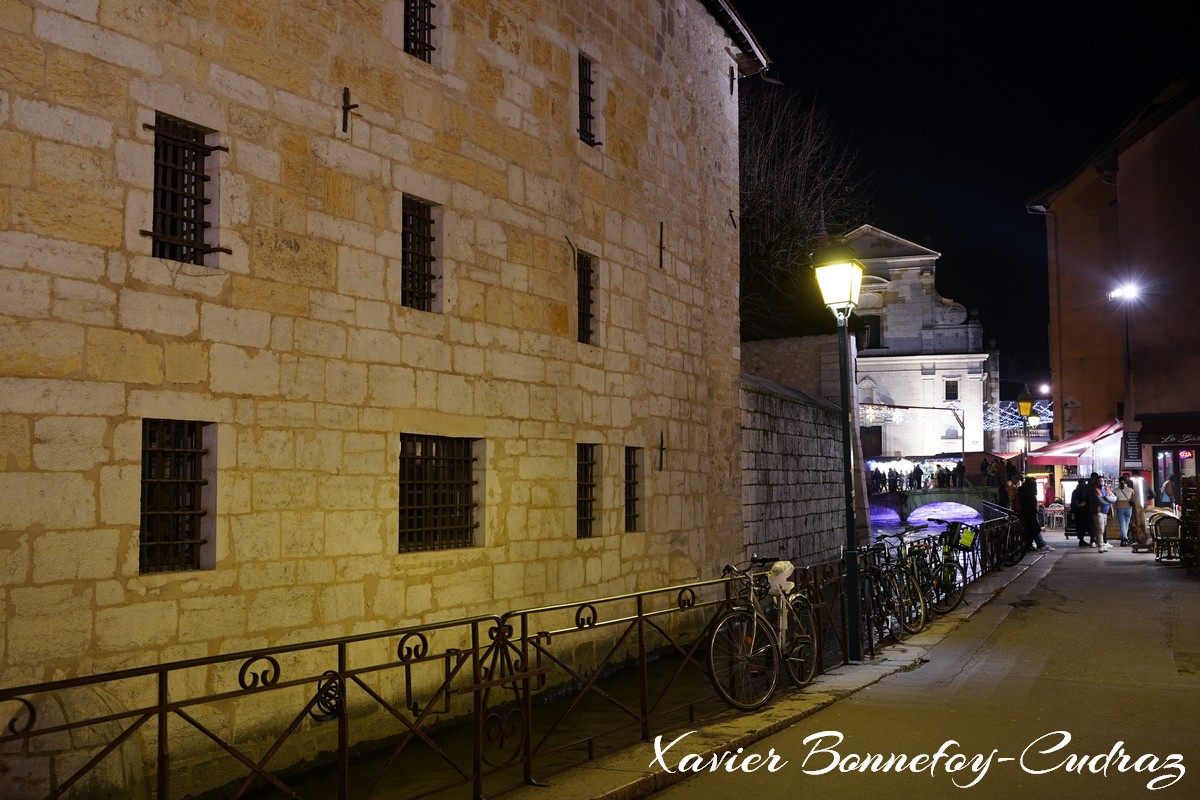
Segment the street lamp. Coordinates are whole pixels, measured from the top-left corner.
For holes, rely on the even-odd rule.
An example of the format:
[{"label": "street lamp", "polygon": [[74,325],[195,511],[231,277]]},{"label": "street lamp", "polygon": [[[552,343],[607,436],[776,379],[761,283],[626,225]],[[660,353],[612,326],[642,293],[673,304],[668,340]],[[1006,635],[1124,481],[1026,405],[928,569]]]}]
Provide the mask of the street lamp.
[{"label": "street lamp", "polygon": [[851,435],[852,410],[850,396],[850,383],[847,320],[858,302],[864,268],[850,248],[843,243],[823,248],[813,256],[813,265],[824,303],[836,317],[838,330],[842,441],[846,536],[845,559],[849,658],[854,661],[862,660],[858,558],[853,486]]},{"label": "street lamp", "polygon": [[1023,432],[1024,436],[1022,454],[1022,467],[1021,471],[1022,477],[1027,473],[1027,463],[1029,447],[1029,432],[1030,418],[1033,414],[1033,397],[1030,395],[1027,384],[1017,399],[1018,414],[1023,418]]},{"label": "street lamp", "polygon": [[[1123,398],[1121,418],[1124,438],[1120,467],[1141,468],[1140,447],[1138,441],[1140,426],[1136,421],[1133,370],[1130,346],[1130,306],[1139,296],[1139,287],[1133,283],[1126,283],[1109,292],[1108,297],[1110,301],[1120,302],[1123,308],[1123,335],[1124,375]],[[1129,455],[1131,449],[1136,454],[1132,460]]]},{"label": "street lamp", "polygon": [[1125,391],[1126,421],[1132,421],[1129,396],[1132,380],[1132,369],[1129,338],[1129,313],[1130,305],[1137,299],[1139,292],[1139,287],[1131,282],[1120,286],[1109,292],[1108,297],[1110,301],[1121,302],[1123,309],[1123,342],[1125,374]]}]

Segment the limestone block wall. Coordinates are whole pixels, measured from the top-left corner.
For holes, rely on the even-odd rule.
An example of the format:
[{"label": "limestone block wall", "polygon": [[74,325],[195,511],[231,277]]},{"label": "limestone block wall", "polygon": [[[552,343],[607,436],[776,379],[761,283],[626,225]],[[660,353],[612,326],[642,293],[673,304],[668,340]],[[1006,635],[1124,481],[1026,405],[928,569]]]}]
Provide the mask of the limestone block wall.
[{"label": "limestone block wall", "polygon": [[837,559],[845,542],[845,517],[840,420],[837,406],[818,397],[750,375],[744,375],[742,385],[743,438],[742,443],[743,481],[742,490],[746,536],[746,553],[788,558],[800,566]]},{"label": "limestone block wall", "polygon": [[[698,1],[438,2],[432,64],[403,53],[400,0],[337,4],[0,0],[0,333],[0,683],[7,685],[599,595],[708,576],[742,542],[737,281],[737,101],[729,39]],[[141,422],[148,417],[212,422],[212,562],[195,571],[139,574]],[[401,432],[473,438],[478,442],[478,530],[473,548],[398,554],[397,457]],[[211,239],[225,249],[204,266],[152,257],[153,132],[156,111],[212,129]],[[401,213],[405,193],[434,205],[440,289],[435,312],[400,305]],[[576,443],[600,445],[599,529],[590,540],[574,535]],[[621,461],[625,446],[645,448],[643,531],[623,532]],[[594,343],[577,342],[575,249],[596,257]],[[576,63],[581,50],[594,60],[598,147],[578,137]]]}]

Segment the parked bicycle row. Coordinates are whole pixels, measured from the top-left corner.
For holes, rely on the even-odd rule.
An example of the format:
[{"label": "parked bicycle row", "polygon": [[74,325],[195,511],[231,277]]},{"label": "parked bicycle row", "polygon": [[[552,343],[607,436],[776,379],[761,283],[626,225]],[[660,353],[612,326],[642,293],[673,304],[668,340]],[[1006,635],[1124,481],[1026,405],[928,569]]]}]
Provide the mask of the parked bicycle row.
[{"label": "parked bicycle row", "polygon": [[[860,551],[859,583],[862,651],[874,654],[879,647],[900,642],[923,629],[932,617],[951,612],[963,602],[966,586],[986,571],[1019,564],[1028,548],[1020,521],[1014,516],[1004,516],[982,536],[982,526],[933,518],[928,521],[945,529],[932,532],[928,524],[912,525],[897,533],[881,535],[875,543]],[[792,579],[796,568],[790,561],[754,555],[749,561],[724,567],[723,575],[730,581],[729,605],[716,617],[708,635],[707,666],[714,690],[732,707],[750,711],[766,705],[778,687],[781,668],[793,686],[802,690],[817,675],[822,644],[814,608],[818,603],[810,587],[798,586]]]}]

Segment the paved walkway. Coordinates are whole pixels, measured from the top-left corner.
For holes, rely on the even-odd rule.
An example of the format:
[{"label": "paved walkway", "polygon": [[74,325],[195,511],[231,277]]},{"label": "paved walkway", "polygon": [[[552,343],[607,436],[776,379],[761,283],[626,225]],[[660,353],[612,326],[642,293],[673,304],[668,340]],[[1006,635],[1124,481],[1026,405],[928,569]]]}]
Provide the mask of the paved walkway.
[{"label": "paved walkway", "polygon": [[[784,695],[759,712],[732,715],[689,734],[658,760],[653,744],[641,745],[551,778],[549,788],[527,787],[504,795],[521,800],[624,800],[659,793],[664,799],[703,796],[838,796],[891,798],[911,793],[924,797],[1051,797],[1055,798],[1200,797],[1200,626],[1194,622],[1200,605],[1200,579],[1188,577],[1179,566],[1156,563],[1152,556],[1117,547],[1106,553],[1065,543],[1061,532],[1046,534],[1055,552],[1031,555],[1017,568],[991,574],[970,587],[965,605],[871,663],[850,665],[818,678],[806,692]],[[816,743],[806,736],[832,730],[845,737],[837,757],[858,754],[935,754],[946,741],[961,742],[949,750],[980,758],[995,750],[988,770],[969,791],[954,787],[952,778],[966,784],[977,775],[967,768],[952,776],[943,769],[914,773],[881,772],[809,774],[834,761],[832,753],[809,755]],[[677,769],[683,755],[737,754],[738,748],[766,759],[773,753],[787,764],[775,771],[703,773],[686,777]],[[1101,762],[1086,762],[1082,775],[1062,767],[1036,776],[1027,770],[1052,767],[1070,754],[1103,755],[1119,745],[1142,770],[1121,772],[1115,757],[1106,775],[1087,771]],[[1019,761],[1023,748],[1049,734],[1033,751],[1058,741],[1056,731],[1066,731],[1074,738],[1056,754]],[[1172,752],[1181,755],[1187,774],[1151,796],[1146,786],[1157,776],[1165,784],[1175,771],[1166,763]]]}]

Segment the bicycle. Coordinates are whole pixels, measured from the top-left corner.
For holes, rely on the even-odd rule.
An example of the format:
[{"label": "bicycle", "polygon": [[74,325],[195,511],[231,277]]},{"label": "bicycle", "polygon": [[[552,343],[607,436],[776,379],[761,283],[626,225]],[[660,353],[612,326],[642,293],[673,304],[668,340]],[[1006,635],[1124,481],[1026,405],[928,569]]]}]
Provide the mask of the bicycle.
[{"label": "bicycle", "polygon": [[[748,711],[757,709],[766,704],[776,690],[780,665],[797,688],[808,686],[815,676],[816,662],[815,621],[810,600],[790,580],[795,568],[790,562],[754,556],[750,561],[724,567],[722,575],[738,583],[736,604],[718,617],[709,635],[707,656],[709,677],[716,692],[733,707]],[[752,573],[749,567],[771,565],[767,572]]]},{"label": "bicycle", "polygon": [[881,567],[891,573],[897,587],[900,615],[900,622],[904,632],[910,635],[916,634],[924,628],[928,617],[928,602],[918,575],[918,566],[909,553],[909,543],[905,540],[906,533],[923,530],[926,526],[913,526],[900,533],[879,535],[881,539],[896,539],[896,544],[894,557],[885,542],[879,551],[881,555]]},{"label": "bicycle", "polygon": [[935,612],[944,614],[954,609],[962,602],[968,578],[967,570],[958,560],[958,553],[972,550],[979,531],[976,527],[963,522],[930,518],[930,522],[944,526],[944,531],[938,539],[938,546],[936,550],[929,548],[932,585],[930,595],[930,606]]},{"label": "bicycle", "polygon": [[1006,523],[999,539],[999,556],[1001,563],[1004,567],[1014,567],[1022,561],[1028,549],[1028,544],[1026,540],[1024,526],[1019,517],[1014,514],[1008,514],[1005,519]]},{"label": "bicycle", "polygon": [[[860,591],[861,634],[864,647],[873,651],[875,642],[880,642],[889,637],[899,644],[905,632],[902,622],[903,613],[901,609],[900,590],[892,573],[883,569],[876,561],[868,557],[864,559],[859,575]],[[874,554],[878,556],[883,547],[877,545],[860,551],[867,555]]]}]

